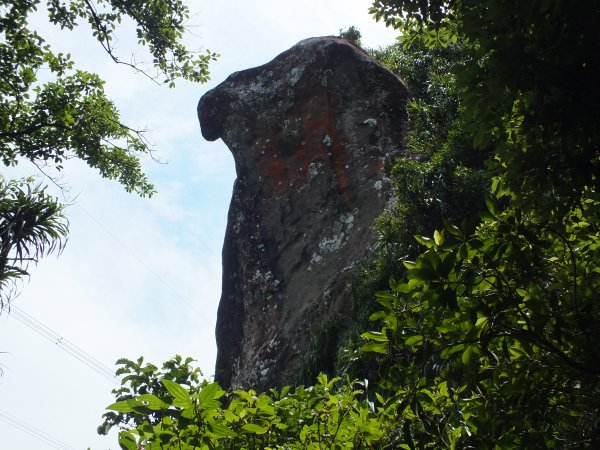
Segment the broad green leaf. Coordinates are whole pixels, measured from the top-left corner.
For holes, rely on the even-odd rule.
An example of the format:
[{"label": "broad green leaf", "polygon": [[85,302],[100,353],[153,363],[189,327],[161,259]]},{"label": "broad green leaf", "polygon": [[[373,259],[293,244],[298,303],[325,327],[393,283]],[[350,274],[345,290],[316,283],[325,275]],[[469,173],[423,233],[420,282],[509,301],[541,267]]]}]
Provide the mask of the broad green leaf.
[{"label": "broad green leaf", "polygon": [[378,299],[396,299],[395,295],[391,293],[388,291],[379,291],[375,293],[375,297]]},{"label": "broad green leaf", "polygon": [[402,262],[404,263],[403,264],[406,269],[412,269],[416,267],[415,262],[406,260]]},{"label": "broad green leaf", "polygon": [[445,359],[454,354],[458,352],[463,350],[466,346],[463,344],[460,344],[444,348],[440,354],[441,357]]},{"label": "broad green leaf", "polygon": [[434,240],[435,244],[439,246],[443,244],[444,240],[444,233],[443,229],[441,233],[437,230],[435,230],[434,233]]},{"label": "broad green leaf", "polygon": [[512,359],[530,358],[527,352],[521,347],[517,345],[512,346],[508,349],[513,357]]},{"label": "broad green leaf", "polygon": [[133,411],[133,408],[126,402],[128,401],[120,401],[115,403],[114,403],[106,407],[106,409],[114,411],[121,413],[128,413]]},{"label": "broad green leaf", "polygon": [[226,421],[231,423],[236,421],[238,420],[238,416],[237,416],[229,409],[228,409],[224,411],[224,417]]},{"label": "broad green leaf", "polygon": [[258,410],[265,414],[266,415],[271,416],[275,416],[276,412],[275,408],[271,405],[267,403],[262,403],[258,402],[257,405]]},{"label": "broad green leaf", "polygon": [[434,241],[430,238],[425,236],[415,235],[414,237],[416,241],[425,246],[430,249],[433,245]]},{"label": "broad green leaf", "polygon": [[380,332],[370,331],[371,332],[366,332],[360,335],[362,337],[369,340],[380,342],[387,342],[389,341],[385,333]]},{"label": "broad green leaf", "polygon": [[228,427],[218,421],[208,423],[208,428],[213,435],[218,438],[227,437],[237,437],[237,433],[236,433]]},{"label": "broad green leaf", "polygon": [[251,395],[249,392],[241,390],[237,391],[235,391],[235,395],[236,393],[240,398],[244,400],[248,403],[253,404],[255,400],[255,396]]},{"label": "broad green leaf", "polygon": [[262,427],[258,425],[252,423],[248,423],[243,425],[242,429],[252,433],[261,435],[267,432],[269,428],[267,427]]},{"label": "broad green leaf", "polygon": [[365,352],[374,352],[383,354],[387,354],[389,349],[388,350],[388,345],[387,343],[379,342],[372,341],[360,347],[360,351]]},{"label": "broad green leaf", "polygon": [[209,400],[213,400],[222,397],[223,392],[218,383],[214,382],[205,386],[200,392],[198,396],[201,404]]},{"label": "broad green leaf", "polygon": [[461,360],[463,364],[468,364],[474,352],[474,346],[470,346],[472,345],[466,347],[462,355],[462,356]]},{"label": "broad green leaf", "polygon": [[161,382],[169,392],[173,395],[174,399],[173,405],[177,407],[185,409],[192,406],[191,398],[187,389],[175,382],[171,380],[163,379]]},{"label": "broad green leaf", "polygon": [[485,202],[488,210],[491,215],[495,218],[497,217],[499,211],[498,210],[498,205],[496,201],[491,197],[486,195],[485,198]]},{"label": "broad green leaf", "polygon": [[400,293],[409,293],[411,290],[411,286],[407,283],[399,283],[395,286],[394,290],[395,292]]},{"label": "broad green leaf", "polygon": [[154,395],[152,394],[144,394],[137,397],[137,400],[144,403],[149,409],[154,410],[166,409],[169,405]]},{"label": "broad green leaf", "polygon": [[408,275],[413,278],[422,281],[431,281],[437,278],[437,274],[433,269],[429,268],[418,268],[416,269],[411,269],[407,271]]},{"label": "broad green leaf", "polygon": [[291,386],[285,386],[281,389],[280,393],[280,397],[282,398],[286,396],[290,391],[291,390]]},{"label": "broad green leaf", "polygon": [[405,344],[408,346],[414,346],[422,343],[423,339],[423,336],[421,335],[414,335],[409,337],[405,340]]},{"label": "broad green leaf", "polygon": [[136,450],[138,449],[135,438],[130,432],[126,431],[121,431],[118,436],[118,443],[122,450]]},{"label": "broad green leaf", "polygon": [[196,415],[196,408],[192,405],[194,404],[190,404],[190,406],[183,408],[182,413],[181,411],[181,416],[187,419],[193,419]]},{"label": "broad green leaf", "polygon": [[448,392],[447,381],[444,381],[438,385],[439,392],[441,396],[446,397],[448,396]]},{"label": "broad green leaf", "polygon": [[443,218],[444,228],[446,230],[453,235],[458,237],[462,236],[462,234],[459,228],[455,225]]}]

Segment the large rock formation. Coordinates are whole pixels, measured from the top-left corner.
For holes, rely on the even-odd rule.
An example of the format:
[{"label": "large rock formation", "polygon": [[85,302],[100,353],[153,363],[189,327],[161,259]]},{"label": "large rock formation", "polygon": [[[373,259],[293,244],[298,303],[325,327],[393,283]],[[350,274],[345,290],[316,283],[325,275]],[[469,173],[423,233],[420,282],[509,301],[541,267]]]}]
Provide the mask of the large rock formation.
[{"label": "large rock formation", "polygon": [[361,50],[340,38],[324,37],[304,40],[263,66],[235,73],[201,98],[198,109],[203,137],[209,140],[223,139],[233,154],[237,173],[230,208],[223,252],[223,285],[216,330],[218,352],[215,376],[222,385],[263,388],[281,383],[284,369],[289,369],[306,349],[313,329],[328,318],[350,317],[351,301],[346,292],[352,269],[369,253],[374,219],[383,211],[387,201],[385,169],[393,157],[402,152],[406,118],[407,89],[399,79]]}]

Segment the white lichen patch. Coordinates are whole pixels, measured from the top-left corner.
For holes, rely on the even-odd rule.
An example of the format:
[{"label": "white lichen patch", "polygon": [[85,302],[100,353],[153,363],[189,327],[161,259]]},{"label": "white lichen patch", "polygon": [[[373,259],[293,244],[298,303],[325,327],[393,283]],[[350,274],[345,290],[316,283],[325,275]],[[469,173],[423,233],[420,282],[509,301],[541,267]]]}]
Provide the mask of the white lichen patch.
[{"label": "white lichen patch", "polygon": [[375,128],[376,126],[377,128],[377,120],[373,118],[369,118],[362,122],[362,125],[364,125]]},{"label": "white lichen patch", "polygon": [[233,229],[235,233],[239,233],[241,231],[244,221],[245,223],[245,218],[242,212],[238,212],[238,213],[233,223]]},{"label": "white lichen patch", "polygon": [[315,177],[320,173],[320,169],[322,168],[322,163],[312,162],[314,163],[310,163],[307,169],[308,173],[308,178],[309,180]]},{"label": "white lichen patch", "polygon": [[252,276],[249,281],[251,284],[258,285],[265,287],[269,286],[276,287],[282,282],[275,278],[271,271],[263,272],[258,269],[252,274]]},{"label": "white lichen patch", "polygon": [[321,263],[324,259],[324,255],[335,252],[343,248],[349,239],[350,232],[354,226],[354,215],[358,212],[355,210],[351,213],[345,213],[341,214],[334,224],[331,230],[332,234],[321,239],[318,245],[319,248],[317,252],[314,252],[309,263],[308,270],[312,270],[313,265]]},{"label": "white lichen patch", "polygon": [[341,232],[330,237],[323,238],[319,243],[319,249],[324,252],[329,253],[340,249],[344,243],[345,239],[345,233]]},{"label": "white lichen patch", "polygon": [[323,139],[322,141],[325,146],[330,147],[332,143],[332,141],[329,135],[327,133]]},{"label": "white lichen patch", "polygon": [[317,253],[313,253],[311,260],[309,264],[308,270],[311,270],[313,264],[317,264],[321,262],[323,258],[320,254]]},{"label": "white lichen patch", "polygon": [[289,72],[288,81],[288,82],[290,86],[294,86],[300,79],[303,73],[304,69],[304,67],[295,67]]},{"label": "white lichen patch", "polygon": [[374,186],[374,189],[379,191],[380,190],[382,189],[383,184],[381,180],[379,180],[375,182],[373,188]]},{"label": "white lichen patch", "polygon": [[353,228],[354,216],[353,214],[349,213],[345,213],[340,216],[340,222],[346,225],[346,229],[345,232],[346,234]]}]

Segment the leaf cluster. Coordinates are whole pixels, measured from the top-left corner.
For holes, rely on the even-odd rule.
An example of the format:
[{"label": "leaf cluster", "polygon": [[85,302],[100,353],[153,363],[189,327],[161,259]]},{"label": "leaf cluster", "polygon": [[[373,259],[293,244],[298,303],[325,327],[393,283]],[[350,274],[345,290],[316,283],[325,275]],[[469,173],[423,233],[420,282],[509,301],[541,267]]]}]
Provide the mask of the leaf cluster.
[{"label": "leaf cluster", "polygon": [[[597,308],[599,241],[597,178],[597,130],[588,121],[600,113],[595,91],[583,99],[581,82],[587,75],[589,54],[595,53],[597,5],[585,2],[573,8],[565,2],[488,2],[455,1],[449,4],[443,18],[433,17],[410,1],[390,1],[398,10],[380,11],[400,19],[388,23],[404,30],[403,45],[448,45],[430,38],[450,23],[468,57],[453,71],[463,129],[462,147],[492,152],[487,167],[492,180],[482,213],[446,221],[435,232],[416,236],[416,241],[425,248],[414,260],[404,260],[405,276],[390,278],[389,287],[375,295],[381,308],[370,317],[381,325],[377,330],[365,333],[364,350],[378,354],[384,371],[381,389],[398,394],[398,425],[408,448],[595,448],[600,444],[597,431],[599,395],[597,353],[600,340]],[[448,401],[440,406],[440,395]]]},{"label": "leaf cluster", "polygon": [[[45,176],[47,166],[60,172],[66,160],[78,158],[97,171],[102,177],[120,182],[128,192],[135,192],[142,196],[151,196],[155,191],[142,168],[141,158],[153,155],[144,131],[133,128],[123,123],[115,105],[105,94],[104,83],[98,75],[77,69],[69,54],[57,53],[32,26],[32,16],[39,8],[45,9],[49,22],[66,30],[73,30],[80,22],[89,25],[93,35],[114,62],[129,66],[154,80],[160,77],[172,88],[177,78],[198,82],[208,81],[208,64],[218,56],[210,52],[199,53],[188,50],[182,42],[189,10],[181,0],[47,0],[44,6],[41,0],[0,0],[0,160],[6,166],[13,166],[24,161],[32,162]],[[66,233],[58,203],[48,198],[39,186],[8,182],[1,185],[0,200],[4,206],[2,239],[3,253],[0,270],[0,307],[9,297],[8,287],[21,276],[27,275],[25,264],[55,247],[62,247]],[[139,44],[148,48],[155,74],[150,74],[142,63],[121,61],[112,44],[123,20],[133,20]],[[33,234],[22,231],[14,232],[12,209],[19,207],[17,203],[26,204],[35,219],[27,222]]]},{"label": "leaf cluster", "polygon": [[68,224],[63,212],[63,206],[54,198],[47,194],[41,186],[32,184],[31,180],[6,180],[0,176],[0,310],[7,305],[12,289],[17,281],[24,276],[29,276],[28,267],[31,262],[36,263],[43,256],[51,253],[56,250],[60,252],[66,243]]},{"label": "leaf cluster", "polygon": [[[402,386],[417,386],[411,391],[402,388],[402,399],[414,396],[417,400],[422,389],[430,390],[442,382],[462,392],[463,398],[452,403],[452,420],[417,424],[417,429],[430,434],[427,439],[438,443],[462,442],[483,449],[486,442],[505,442],[501,447],[537,446],[541,443],[576,441],[590,445],[594,437],[597,414],[599,366],[594,355],[600,340],[600,314],[596,300],[600,279],[594,263],[599,258],[598,197],[586,199],[581,209],[574,210],[568,224],[562,230],[547,226],[510,208],[502,210],[494,200],[488,199],[488,210],[481,214],[481,222],[463,221],[459,227],[446,222],[443,229],[434,233],[433,238],[418,236],[417,240],[428,249],[413,262],[405,261],[407,275],[405,281],[390,281],[390,289],[376,294],[377,300],[383,308],[370,317],[383,325],[379,331],[363,333],[368,342],[362,349],[386,355],[389,369],[383,386],[389,390]],[[503,411],[501,421],[496,417],[498,409]],[[441,442],[437,436],[440,429],[444,431]]]},{"label": "leaf cluster", "polygon": [[[216,383],[194,380],[172,381],[152,365],[140,366],[142,359],[135,363],[124,360],[127,376],[122,379],[122,390],[129,392],[144,392],[120,400],[107,407],[111,412],[104,415],[111,419],[98,429],[104,433],[117,424],[122,430],[119,435],[119,445],[125,450],[174,448],[189,449],[325,449],[371,448],[385,436],[382,423],[374,419],[374,405],[363,399],[363,391],[358,383],[341,384],[339,379],[329,379],[324,375],[319,376],[315,385],[309,388],[299,387],[294,390],[288,387],[259,394],[252,390],[223,391]],[[189,362],[177,357],[165,364],[181,369],[185,368]]]}]

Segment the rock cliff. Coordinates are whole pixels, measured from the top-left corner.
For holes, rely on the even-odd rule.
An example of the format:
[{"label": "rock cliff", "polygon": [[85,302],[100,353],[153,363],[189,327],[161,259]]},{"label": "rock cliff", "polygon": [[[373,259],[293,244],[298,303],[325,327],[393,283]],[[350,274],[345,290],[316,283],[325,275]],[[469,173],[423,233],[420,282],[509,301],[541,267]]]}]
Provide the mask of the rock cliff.
[{"label": "rock cliff", "polygon": [[361,50],[340,38],[323,37],[304,40],[263,66],[235,73],[200,99],[198,111],[203,136],[209,140],[222,139],[234,155],[237,175],[233,190],[223,251],[223,287],[218,313],[216,334],[218,349],[215,377],[224,386],[265,388],[281,384],[283,371],[292,367],[307,348],[311,331],[326,319],[341,319],[350,317],[351,301],[346,292],[352,269],[369,254],[374,220],[384,209],[388,199],[385,170],[394,156],[402,153],[406,119],[407,90],[403,82]]}]

